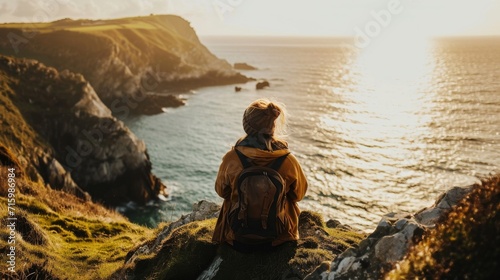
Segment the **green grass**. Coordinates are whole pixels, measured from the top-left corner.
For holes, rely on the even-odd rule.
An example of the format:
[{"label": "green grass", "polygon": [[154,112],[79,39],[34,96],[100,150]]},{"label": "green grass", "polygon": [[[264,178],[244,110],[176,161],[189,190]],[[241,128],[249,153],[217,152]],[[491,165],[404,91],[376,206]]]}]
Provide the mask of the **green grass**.
[{"label": "green grass", "polygon": [[112,24],[94,25],[70,27],[65,30],[83,32],[91,32],[89,33],[111,30],[124,29],[147,30],[154,30],[157,28],[153,25],[145,22],[140,22],[136,23]]},{"label": "green grass", "polygon": [[[32,272],[41,275],[46,272],[51,278],[62,279],[74,279],[75,275],[79,275],[79,279],[106,279],[123,264],[128,251],[132,248],[152,237],[153,230],[130,223],[120,216],[98,205],[78,200],[58,191],[47,189],[42,185],[21,179],[16,199],[18,203],[16,210],[16,217],[26,219],[24,223],[19,222],[16,249],[18,253],[17,272],[17,278]],[[5,251],[8,245],[6,241],[9,231],[3,226],[0,230],[0,250]],[[4,188],[0,200],[0,210],[5,214],[7,202]],[[29,188],[38,188],[36,196],[22,194]],[[2,274],[8,274],[6,266],[2,266],[0,270]],[[56,202],[52,206],[47,201],[47,197]],[[4,167],[0,167],[2,177],[6,172]]]},{"label": "green grass", "polygon": [[25,150],[32,151],[36,146],[41,147],[46,147],[46,142],[40,137],[37,134],[26,121],[15,104],[10,100],[17,98],[8,84],[8,78],[0,71],[0,109],[1,107],[0,116],[0,132],[0,143],[8,147],[15,155],[17,151]]},{"label": "green grass", "polygon": [[154,254],[140,256],[134,265],[128,265],[123,267],[114,277],[114,279],[122,279],[124,273],[133,273],[137,279],[194,279],[209,265],[216,255],[217,246],[211,242],[212,235],[216,219],[211,219],[191,223],[175,229],[167,239],[163,242],[160,251]]},{"label": "green grass", "polygon": [[64,22],[60,21],[49,22],[21,23],[12,23],[0,24],[0,28],[26,29],[30,31],[45,32],[50,32],[56,30],[76,30],[89,32],[125,28],[131,28],[154,29],[157,22],[158,21],[154,20],[155,16],[152,16],[153,20],[146,21],[147,17],[133,17],[110,20],[99,20],[95,21],[79,20],[68,20]]},{"label": "green grass", "polygon": [[351,247],[354,245],[358,244],[364,236],[364,235],[354,231],[349,231],[341,229],[329,228],[325,226],[325,229],[334,242],[342,245],[346,247]]}]

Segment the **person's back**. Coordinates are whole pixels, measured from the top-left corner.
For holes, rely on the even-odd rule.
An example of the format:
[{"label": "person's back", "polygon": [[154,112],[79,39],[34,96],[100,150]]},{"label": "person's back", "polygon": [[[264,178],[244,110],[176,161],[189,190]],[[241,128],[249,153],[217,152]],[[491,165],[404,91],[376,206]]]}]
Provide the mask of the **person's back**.
[{"label": "person's back", "polygon": [[[287,142],[275,138],[275,131],[283,126],[285,122],[285,113],[283,107],[267,100],[260,99],[252,103],[245,111],[243,119],[243,126],[247,136],[239,140],[236,144],[223,158],[215,184],[215,191],[225,200],[214,232],[213,241],[221,243],[227,243],[237,248],[276,246],[284,242],[298,239],[298,217],[300,213],[297,202],[303,198],[307,189],[307,182],[303,172],[296,158],[289,152]],[[254,179],[248,178],[253,175],[260,177]],[[262,195],[261,201],[254,201]],[[251,169],[258,172],[245,172]],[[259,224],[258,217],[260,212],[261,219]]]}]

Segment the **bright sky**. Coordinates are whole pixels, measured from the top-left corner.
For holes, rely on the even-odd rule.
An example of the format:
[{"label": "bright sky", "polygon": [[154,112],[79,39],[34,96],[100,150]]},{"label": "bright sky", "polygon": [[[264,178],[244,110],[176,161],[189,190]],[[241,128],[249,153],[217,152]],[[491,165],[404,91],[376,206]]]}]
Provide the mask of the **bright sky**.
[{"label": "bright sky", "polygon": [[200,35],[242,35],[299,36],[353,36],[360,30],[364,32],[377,32],[376,23],[385,31],[397,35],[426,36],[500,35],[500,0],[311,0],[307,1],[303,0],[0,0],[0,22],[19,22],[50,21],[66,17],[100,19],[152,14],[178,14],[189,20]]}]

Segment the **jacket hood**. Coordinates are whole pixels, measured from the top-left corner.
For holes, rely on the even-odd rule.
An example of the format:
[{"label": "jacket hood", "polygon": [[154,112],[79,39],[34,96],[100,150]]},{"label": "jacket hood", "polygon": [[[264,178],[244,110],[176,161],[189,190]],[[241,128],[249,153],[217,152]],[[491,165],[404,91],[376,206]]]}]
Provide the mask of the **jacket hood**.
[{"label": "jacket hood", "polygon": [[269,164],[277,158],[285,155],[290,153],[289,149],[284,149],[272,151],[268,151],[256,148],[244,146],[236,146],[235,149],[236,149],[242,153],[247,157],[251,159],[252,159],[253,163],[257,165],[264,166]]}]

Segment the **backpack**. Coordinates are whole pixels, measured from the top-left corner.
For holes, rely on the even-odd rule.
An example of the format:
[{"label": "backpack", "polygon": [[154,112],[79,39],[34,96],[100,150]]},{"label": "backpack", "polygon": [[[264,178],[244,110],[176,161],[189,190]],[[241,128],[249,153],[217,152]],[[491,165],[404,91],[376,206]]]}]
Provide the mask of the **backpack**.
[{"label": "backpack", "polygon": [[233,206],[229,213],[228,220],[235,237],[235,240],[241,243],[252,245],[268,243],[274,240],[284,229],[284,217],[285,213],[284,209],[286,201],[286,188],[284,180],[277,170],[278,170],[288,155],[287,154],[276,159],[268,166],[256,166],[252,164],[249,158],[239,151],[235,150],[244,168],[239,175],[237,181],[236,190],[238,193],[238,203]]}]

